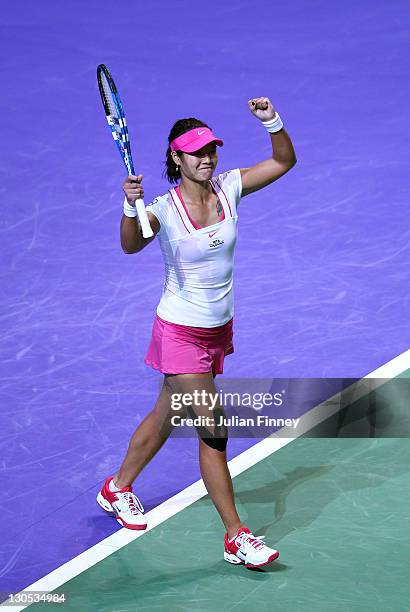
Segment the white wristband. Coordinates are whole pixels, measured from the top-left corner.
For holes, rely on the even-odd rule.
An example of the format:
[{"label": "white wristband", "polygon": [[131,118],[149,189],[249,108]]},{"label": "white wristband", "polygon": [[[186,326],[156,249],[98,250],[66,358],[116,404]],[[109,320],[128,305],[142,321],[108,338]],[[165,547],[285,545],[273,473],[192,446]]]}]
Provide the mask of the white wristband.
[{"label": "white wristband", "polygon": [[137,210],[135,206],[131,206],[128,202],[126,197],[125,196],[123,208],[124,210],[124,215],[128,217],[133,218],[137,217]]},{"label": "white wristband", "polygon": [[275,116],[271,119],[266,121],[262,121],[262,123],[265,127],[269,133],[274,133],[280,131],[283,127],[283,123],[278,113],[276,112],[275,111]]}]

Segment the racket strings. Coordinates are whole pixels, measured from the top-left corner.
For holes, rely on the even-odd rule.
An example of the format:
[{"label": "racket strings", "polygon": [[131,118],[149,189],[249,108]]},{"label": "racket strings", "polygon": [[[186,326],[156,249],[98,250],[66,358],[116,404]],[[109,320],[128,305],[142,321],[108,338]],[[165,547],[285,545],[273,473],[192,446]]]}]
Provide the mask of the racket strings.
[{"label": "racket strings", "polygon": [[116,90],[114,83],[110,84],[111,75],[108,79],[105,71],[108,70],[105,66],[100,66],[98,72],[98,79],[100,91],[106,114],[107,122],[111,129],[112,135],[118,146],[129,174],[134,174],[133,164],[127,126],[124,111],[122,107],[121,101]]},{"label": "racket strings", "polygon": [[110,115],[116,117],[118,120],[119,116],[118,109],[114,101],[114,96],[106,77],[103,73],[101,76],[102,93],[104,100],[106,106],[108,107]]}]

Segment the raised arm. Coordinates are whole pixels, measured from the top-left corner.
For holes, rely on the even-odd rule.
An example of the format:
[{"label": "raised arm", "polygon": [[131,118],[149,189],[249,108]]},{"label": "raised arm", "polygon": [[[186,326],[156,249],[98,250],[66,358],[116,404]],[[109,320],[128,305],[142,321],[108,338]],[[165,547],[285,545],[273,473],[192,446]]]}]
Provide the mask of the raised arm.
[{"label": "raised arm", "polygon": [[[268,159],[248,168],[244,168],[240,169],[242,181],[242,197],[254,192],[265,187],[279,178],[291,169],[297,162],[294,149],[290,138],[283,127],[279,131],[269,134],[272,146],[272,156]],[[274,119],[276,112],[269,99],[265,97],[251,99],[247,102],[251,111],[256,117],[262,121],[268,121]]]},{"label": "raised arm", "polygon": [[[143,238],[140,224],[137,216],[128,216],[123,214],[120,227],[120,235],[121,245],[124,253],[129,254],[135,253],[140,251],[151,242],[160,229],[160,225],[158,220],[152,213],[147,212],[149,222],[154,233],[153,237],[147,238]],[[134,206],[136,199],[144,197],[144,191],[142,185],[142,175],[130,176],[123,182],[123,190],[130,206]]]}]

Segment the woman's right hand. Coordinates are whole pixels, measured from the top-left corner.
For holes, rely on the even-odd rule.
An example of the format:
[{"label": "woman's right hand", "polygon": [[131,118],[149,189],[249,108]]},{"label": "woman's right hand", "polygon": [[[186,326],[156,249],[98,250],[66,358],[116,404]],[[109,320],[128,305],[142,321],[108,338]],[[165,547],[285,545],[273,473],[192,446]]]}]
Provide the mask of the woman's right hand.
[{"label": "woman's right hand", "polygon": [[134,205],[136,199],[143,199],[144,195],[144,190],[142,184],[141,185],[143,176],[141,174],[137,176],[131,175],[127,177],[123,184],[123,190],[125,194],[127,200],[129,204]]}]

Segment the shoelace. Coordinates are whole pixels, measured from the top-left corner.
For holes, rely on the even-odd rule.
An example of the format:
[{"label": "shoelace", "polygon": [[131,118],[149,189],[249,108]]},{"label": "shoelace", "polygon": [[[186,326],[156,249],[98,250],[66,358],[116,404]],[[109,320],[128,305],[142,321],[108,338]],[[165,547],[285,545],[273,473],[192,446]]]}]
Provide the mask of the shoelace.
[{"label": "shoelace", "polygon": [[244,551],[246,554],[248,547],[252,547],[258,550],[266,546],[264,542],[261,541],[266,537],[264,536],[255,536],[251,533],[243,533],[236,538],[235,542],[245,549]]},{"label": "shoelace", "polygon": [[121,506],[124,508],[124,504],[126,505],[127,509],[129,509],[132,515],[136,515],[139,513],[143,513],[144,509],[140,501],[136,495],[130,492],[120,493]]}]

